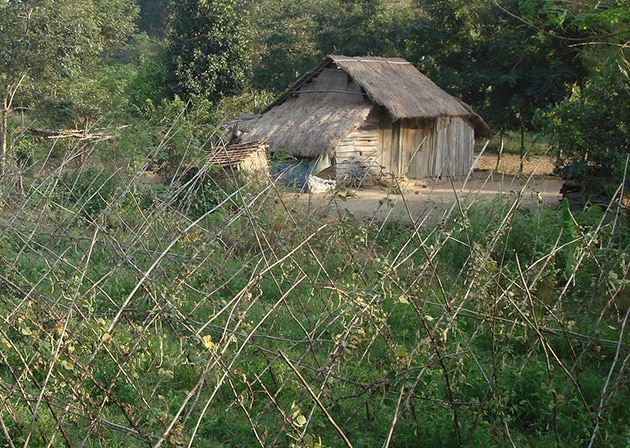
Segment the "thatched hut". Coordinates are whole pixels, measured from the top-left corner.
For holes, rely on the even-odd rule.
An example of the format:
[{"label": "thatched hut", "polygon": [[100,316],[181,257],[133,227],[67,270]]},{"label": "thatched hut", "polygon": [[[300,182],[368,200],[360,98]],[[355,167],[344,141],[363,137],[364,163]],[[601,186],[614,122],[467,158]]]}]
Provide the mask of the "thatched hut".
[{"label": "thatched hut", "polygon": [[265,138],[272,152],[284,151],[296,157],[311,160],[314,174],[331,165],[336,168],[336,176],[340,177],[357,168],[377,174],[381,170],[392,173],[397,176],[406,175],[412,178],[447,175],[464,175],[471,168],[475,137],[491,135],[488,126],[467,105],[445,92],[407,61],[399,58],[353,57],[331,55],[299,79],[262,112],[261,116],[240,125],[243,130],[242,142]]}]

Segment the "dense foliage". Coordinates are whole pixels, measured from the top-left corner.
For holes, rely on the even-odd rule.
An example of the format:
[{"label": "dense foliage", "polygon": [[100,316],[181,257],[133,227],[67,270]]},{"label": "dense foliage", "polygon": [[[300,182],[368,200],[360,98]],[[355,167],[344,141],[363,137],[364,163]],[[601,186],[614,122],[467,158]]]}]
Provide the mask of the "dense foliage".
[{"label": "dense foliage", "polygon": [[171,2],[172,15],[167,54],[168,76],[172,92],[185,98],[196,95],[213,99],[238,94],[244,89],[248,80],[251,63],[250,36],[247,19],[244,11],[239,11],[234,0],[187,0]]},{"label": "dense foliage", "polygon": [[561,10],[563,16],[555,17],[550,15],[548,20],[558,33],[564,33],[568,27],[579,27],[586,37],[580,41],[583,58],[592,76],[582,85],[574,84],[570,94],[552,107],[540,112],[541,124],[557,145],[560,167],[570,163],[571,175],[580,178],[588,176],[592,166],[597,166],[600,176],[617,181],[624,178],[630,152],[630,117],[627,105],[630,100],[630,68],[628,43],[630,39],[630,9],[625,1],[613,1],[593,6],[588,2],[578,2],[570,8]]},{"label": "dense foliage", "polygon": [[453,0],[441,0],[428,2],[420,2],[413,21],[407,25],[409,35],[405,39],[403,54],[431,78],[448,91],[461,97],[475,108],[490,124],[495,133],[530,127],[530,121],[536,109],[561,99],[566,92],[566,83],[579,80],[583,73],[580,63],[576,59],[577,50],[570,48],[566,42],[550,38],[543,30],[534,28],[525,23],[521,17],[522,1],[490,2],[486,1],[468,2]]},{"label": "dense foliage", "polygon": [[[8,120],[17,100],[21,108],[47,108],[50,101],[61,104],[73,114],[77,125],[85,118],[88,123],[92,117],[87,109],[97,107],[99,100],[90,96],[90,84],[100,83],[100,72],[90,72],[94,64],[99,64],[102,57],[119,49],[135,30],[134,21],[137,14],[137,6],[133,0],[79,1],[11,1],[3,0],[0,4],[0,89],[2,119],[0,123],[0,173],[14,160],[8,142]],[[64,80],[70,80],[76,96],[61,87]],[[23,90],[30,90],[30,95],[19,96]],[[83,103],[73,109],[75,102]],[[111,94],[98,92],[97,96]],[[99,108],[98,113],[102,113],[103,108]]]},{"label": "dense foliage", "polygon": [[138,4],[140,7],[140,14],[137,22],[139,31],[155,37],[164,38],[168,35],[169,9],[169,0],[138,0]]}]

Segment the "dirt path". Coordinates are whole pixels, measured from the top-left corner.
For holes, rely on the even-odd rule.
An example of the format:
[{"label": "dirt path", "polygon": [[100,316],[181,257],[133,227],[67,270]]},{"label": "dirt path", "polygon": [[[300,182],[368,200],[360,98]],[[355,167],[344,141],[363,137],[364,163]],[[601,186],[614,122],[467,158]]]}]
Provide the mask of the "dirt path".
[{"label": "dirt path", "polygon": [[357,219],[394,220],[407,223],[439,222],[449,210],[460,204],[471,206],[480,201],[488,201],[496,198],[498,194],[504,194],[511,203],[518,202],[518,207],[552,207],[558,205],[561,199],[560,191],[562,180],[551,175],[553,167],[545,158],[531,161],[525,167],[525,174],[512,174],[518,171],[518,157],[505,157],[502,162],[504,174],[485,169],[496,167],[496,155],[480,159],[477,166],[482,168],[474,171],[468,179],[428,179],[407,181],[401,184],[401,191],[397,194],[377,188],[364,189],[344,193],[345,197],[339,197],[340,193],[330,194],[304,194],[296,195],[296,200],[324,214],[328,211],[330,215],[337,217],[351,212]]}]

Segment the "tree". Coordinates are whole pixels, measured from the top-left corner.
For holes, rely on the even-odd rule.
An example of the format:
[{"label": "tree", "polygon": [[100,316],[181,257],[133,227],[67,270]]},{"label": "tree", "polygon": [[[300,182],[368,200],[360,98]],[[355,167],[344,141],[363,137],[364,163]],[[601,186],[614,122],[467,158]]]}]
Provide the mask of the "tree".
[{"label": "tree", "polygon": [[[2,100],[0,127],[0,173],[6,174],[8,168],[14,165],[14,158],[7,140],[8,130],[8,118],[13,111],[16,97],[25,84],[37,84],[41,90],[49,89],[62,78],[80,77],[83,69],[106,53],[115,49],[133,33],[137,7],[133,0],[104,0],[97,2],[86,0],[26,0],[18,1],[0,0],[0,95]],[[42,99],[35,96],[30,101]]]},{"label": "tree", "polygon": [[277,92],[284,90],[300,75],[304,73],[320,60],[321,54],[316,42],[317,25],[314,19],[314,13],[317,8],[317,1],[299,2],[292,0],[271,0],[258,2],[252,6],[252,17],[256,19],[253,28],[255,37],[254,41],[256,58],[252,84],[256,87]]},{"label": "tree", "polygon": [[[492,128],[499,131],[532,129],[531,121],[537,109],[548,107],[566,96],[569,84],[582,82],[585,72],[578,58],[579,51],[571,45],[575,42],[560,38],[550,33],[548,27],[531,25],[523,16],[523,2],[516,0],[475,1],[449,0],[420,0],[422,15],[416,23],[416,37],[411,58],[435,81],[450,92],[461,97],[490,122]],[[544,13],[535,8],[530,11],[533,19],[539,20]]]},{"label": "tree", "polygon": [[[626,167],[627,157],[630,152],[630,111],[627,106],[630,102],[630,91],[628,86],[612,77],[603,76],[591,80],[583,87],[575,87],[572,95],[540,115],[543,130],[555,145],[558,152],[557,162],[558,168],[568,167],[565,174],[570,177],[582,181],[590,179],[594,173],[596,176],[621,180]],[[595,172],[590,166],[597,166]]]},{"label": "tree", "polygon": [[334,53],[351,56],[372,55],[386,56],[384,51],[383,27],[380,19],[388,2],[381,0],[350,0],[342,2],[333,1],[316,12],[318,46],[324,54]]},{"label": "tree", "polygon": [[252,5],[251,10],[257,58],[254,73],[253,84],[257,87],[277,92],[285,89],[300,75],[310,69],[328,54],[395,56],[400,55],[407,39],[407,30],[414,19],[412,0],[398,0],[394,2],[385,0],[350,1],[328,0],[262,0]]},{"label": "tree", "polygon": [[128,86],[127,94],[130,108],[132,112],[149,118],[155,110],[156,105],[167,97],[168,87],[166,79],[166,72],[164,51],[165,44],[164,40],[150,37],[145,33],[138,33],[130,42],[126,56],[129,60],[129,64],[134,68],[135,73]]},{"label": "tree", "polygon": [[[569,163],[574,179],[591,182],[589,165],[597,165],[599,174],[617,181],[623,179],[630,148],[630,64],[630,8],[625,0],[613,0],[605,2],[590,0],[581,0],[573,2],[549,1],[540,6],[540,0],[530,0],[525,3],[531,7],[544,7],[547,13],[545,25],[552,27],[555,33],[573,41],[574,45],[581,49],[582,60],[590,72],[587,81],[581,85],[574,85],[570,95],[553,107],[540,114],[543,129],[556,145],[558,152],[558,166],[563,167]],[[571,31],[577,28],[583,33],[577,38]]]},{"label": "tree", "polygon": [[251,40],[246,11],[238,8],[235,0],[184,0],[171,2],[172,17],[167,54],[168,76],[172,94],[187,98],[191,96],[204,96],[215,99],[240,93],[248,82],[251,69]]}]

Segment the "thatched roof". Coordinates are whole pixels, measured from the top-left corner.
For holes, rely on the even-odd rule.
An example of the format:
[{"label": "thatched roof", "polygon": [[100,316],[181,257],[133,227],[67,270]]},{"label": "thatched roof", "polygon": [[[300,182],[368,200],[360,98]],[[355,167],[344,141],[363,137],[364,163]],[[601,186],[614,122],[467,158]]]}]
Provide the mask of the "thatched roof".
[{"label": "thatched roof", "polygon": [[209,165],[217,165],[223,167],[237,167],[242,163],[250,156],[260,150],[265,150],[265,140],[257,140],[250,142],[214,147],[207,151]]},{"label": "thatched roof", "polygon": [[280,151],[285,150],[292,155],[300,157],[313,157],[333,151],[339,142],[349,133],[362,124],[372,107],[368,104],[354,104],[345,102],[335,98],[324,102],[315,102],[307,100],[305,96],[300,96],[294,101],[279,106],[262,115],[254,125],[252,133],[245,133],[243,139],[265,137],[272,151]]},{"label": "thatched roof", "polygon": [[[260,118],[246,126],[245,139],[266,138],[269,145],[273,150],[285,148],[296,156],[311,157],[332,151],[345,136],[361,124],[372,110],[378,107],[385,109],[393,121],[408,118],[434,118],[442,116],[460,117],[469,120],[479,135],[489,135],[488,126],[469,107],[440,88],[407,61],[400,58],[330,56],[299,79],[262,112]],[[327,85],[318,85],[319,75],[327,69]],[[346,73],[353,82],[349,93]],[[336,70],[341,76],[334,77],[331,85],[331,74]],[[334,84],[335,77],[340,84]]]}]

